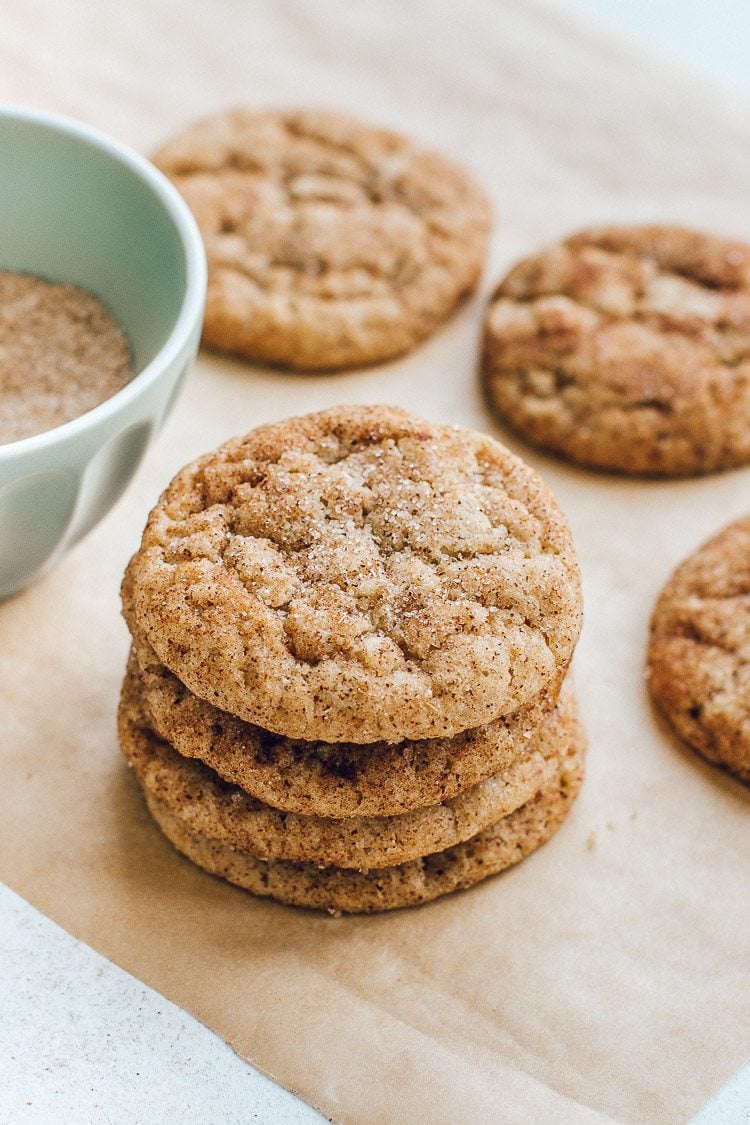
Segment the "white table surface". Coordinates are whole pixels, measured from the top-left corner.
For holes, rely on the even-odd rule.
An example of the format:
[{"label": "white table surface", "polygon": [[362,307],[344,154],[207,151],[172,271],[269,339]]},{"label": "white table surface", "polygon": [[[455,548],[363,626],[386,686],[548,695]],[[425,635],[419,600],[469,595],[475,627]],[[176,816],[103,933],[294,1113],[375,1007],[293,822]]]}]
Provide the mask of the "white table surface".
[{"label": "white table surface", "polygon": [[[252,1068],[195,1019],[69,935],[0,884],[0,1124],[33,1123],[140,1125],[232,1125],[253,1122],[303,1123],[322,1120],[316,1112]],[[750,91],[750,0],[725,0],[720,4],[707,4],[699,0],[577,0],[583,6],[628,33],[679,58],[704,74]],[[739,1125],[750,1121],[750,1064],[713,1098],[692,1125]]]}]

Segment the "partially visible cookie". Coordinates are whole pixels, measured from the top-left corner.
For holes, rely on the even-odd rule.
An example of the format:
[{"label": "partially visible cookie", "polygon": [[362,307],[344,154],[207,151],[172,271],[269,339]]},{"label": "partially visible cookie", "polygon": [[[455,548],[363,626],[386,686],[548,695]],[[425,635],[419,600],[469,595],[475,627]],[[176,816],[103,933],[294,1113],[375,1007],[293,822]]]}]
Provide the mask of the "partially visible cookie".
[{"label": "partially visible cookie", "polygon": [[135,648],[144,697],[155,730],[183,756],[202,760],[222,778],[267,804],[300,815],[333,818],[393,816],[443,802],[528,757],[538,729],[550,720],[560,687],[556,682],[517,714],[448,738],[362,745],[291,740],[246,723],[193,695],[158,659],[143,637],[136,637]]},{"label": "partially visible cookie", "polygon": [[750,245],[670,226],[600,228],[583,232],[518,264],[499,285],[489,303],[485,323],[482,373],[488,401],[498,415],[534,444],[584,465],[627,473],[666,476],[706,473],[750,461]]},{"label": "partially visible cookie", "polygon": [[172,844],[199,866],[258,895],[298,906],[332,912],[371,913],[420,904],[459,889],[467,888],[515,864],[547,841],[564,821],[582,780],[584,744],[573,739],[563,752],[559,772],[530,802],[470,839],[447,850],[399,865],[364,871],[302,863],[260,860],[249,851],[237,849],[192,830],[150,791],[145,794],[150,812]]},{"label": "partially visible cookie", "polygon": [[482,190],[467,171],[437,153],[424,151],[401,136],[329,111],[273,112],[237,108],[192,125],[154,154],[154,163],[173,180],[195,214],[206,245],[209,273],[204,339],[207,344],[260,361],[311,371],[355,366],[386,360],[410,349],[427,336],[476,285],[483,266],[490,224],[490,207]]},{"label": "partially visible cookie", "polygon": [[119,742],[144,791],[150,794],[189,830],[267,859],[300,861],[358,869],[399,864],[462,842],[530,800],[558,772],[565,746],[580,739],[572,691],[535,734],[527,754],[502,772],[444,803],[397,816],[332,819],[284,812],[256,800],[235,785],[227,784],[202,762],[184,758],[156,734],[145,704],[136,660],[131,656],[118,711]]},{"label": "partially visible cookie", "polygon": [[519,710],[564,673],[579,634],[581,618],[580,578],[569,529],[551,493],[529,467],[490,437],[465,429],[431,424],[394,407],[350,405],[261,427],[194,462],[177,475],[150,515],[140,547],[128,567],[123,593],[126,618],[144,635],[161,660],[195,695],[251,723],[295,739],[364,742],[447,737]]},{"label": "partially visible cookie", "polygon": [[659,597],[653,613],[648,658],[648,676],[653,697],[679,735],[708,760],[726,768],[746,783],[750,783],[750,516],[729,525],[677,568]]}]

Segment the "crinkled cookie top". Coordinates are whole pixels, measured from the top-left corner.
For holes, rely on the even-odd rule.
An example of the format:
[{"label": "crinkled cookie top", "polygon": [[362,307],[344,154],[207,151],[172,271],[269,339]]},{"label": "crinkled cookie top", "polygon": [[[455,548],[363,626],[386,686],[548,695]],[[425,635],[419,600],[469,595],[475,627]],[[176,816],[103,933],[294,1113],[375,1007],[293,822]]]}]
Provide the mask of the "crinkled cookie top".
[{"label": "crinkled cookie top", "polygon": [[239,108],[195,124],[155,153],[154,162],[173,180],[195,214],[205,241],[210,268],[204,338],[209,344],[267,362],[308,369],[345,367],[379,361],[406,351],[429,333],[477,283],[484,259],[490,223],[489,203],[469,173],[440,155],[415,148],[406,138],[329,111],[286,112],[254,111]]},{"label": "crinkled cookie top", "polygon": [[243,719],[289,737],[361,743],[447,736],[516,711],[567,665],[580,630],[581,599],[579,574],[568,528],[552,496],[533,471],[493,439],[466,429],[431,424],[395,408],[350,406],[263,426],[203,457],[179,473],[151,512],[140,548],[129,566],[128,585],[136,620],[161,660],[197,695]]},{"label": "crinkled cookie top", "polygon": [[532,441],[581,463],[624,472],[663,475],[702,473],[750,461],[750,245],[675,227],[598,228],[577,235],[517,265],[497,288],[487,311],[483,368],[489,400],[503,417]]}]

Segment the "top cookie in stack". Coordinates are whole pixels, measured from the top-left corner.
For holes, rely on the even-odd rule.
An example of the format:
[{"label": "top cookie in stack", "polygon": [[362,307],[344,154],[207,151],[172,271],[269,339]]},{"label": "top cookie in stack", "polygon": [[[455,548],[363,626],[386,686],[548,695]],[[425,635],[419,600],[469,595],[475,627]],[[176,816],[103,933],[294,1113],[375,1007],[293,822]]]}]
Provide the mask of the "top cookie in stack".
[{"label": "top cookie in stack", "polygon": [[[155,507],[125,577],[124,600],[137,658],[121,708],[121,741],[149,797],[144,759],[176,752],[173,775],[184,780],[189,757],[223,783],[274,810],[333,820],[402,816],[441,806],[493,778],[524,805],[464,796],[464,803],[482,804],[484,823],[466,816],[462,840],[453,829],[411,834],[405,866],[446,847],[473,847],[475,868],[483,867],[481,835],[497,821],[506,866],[548,836],[578,776],[582,740],[571,700],[555,706],[580,628],[580,579],[569,532],[555,501],[534,472],[487,435],[430,424],[396,408],[344,407],[260,428],[200,459],[179,473]],[[152,787],[150,806],[173,841],[204,865],[265,894],[332,909],[379,909],[424,900],[453,886],[424,887],[425,861],[416,875],[389,865],[382,895],[362,849],[332,867],[328,850],[247,848],[248,837],[212,829],[180,800],[165,801],[164,773],[159,794]],[[506,776],[534,754],[553,765],[520,788]],[[491,870],[466,878],[466,853],[451,863],[465,872],[452,885],[467,885]],[[376,824],[368,826],[377,863],[384,854]],[[264,881],[246,876],[265,862]],[[527,826],[513,837],[512,815]],[[452,817],[435,812],[431,822],[448,824]]]}]

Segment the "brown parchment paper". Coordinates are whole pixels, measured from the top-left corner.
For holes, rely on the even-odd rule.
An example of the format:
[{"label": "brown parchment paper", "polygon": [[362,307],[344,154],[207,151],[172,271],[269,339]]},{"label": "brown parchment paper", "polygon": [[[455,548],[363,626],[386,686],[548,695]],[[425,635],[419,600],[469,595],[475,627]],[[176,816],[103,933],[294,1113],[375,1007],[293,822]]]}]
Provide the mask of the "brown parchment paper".
[{"label": "brown parchment paper", "polygon": [[[472,164],[495,201],[497,226],[482,294],[414,355],[381,368],[324,378],[273,373],[203,353],[169,424],[119,507],[46,580],[0,608],[0,877],[50,917],[205,1022],[247,1058],[334,1118],[350,1122],[676,1122],[686,1120],[750,1055],[748,912],[750,817],[747,791],[681,748],[651,712],[641,675],[647,619],[654,597],[672,566],[720,525],[750,508],[750,469],[675,484],[619,480],[564,466],[518,444],[493,423],[483,408],[475,377],[479,318],[487,290],[517,255],[587,223],[609,220],[671,219],[750,238],[750,115],[745,102],[612,35],[565,5],[532,0],[351,4],[344,0],[184,3],[179,0],[132,0],[125,6],[74,0],[5,0],[0,18],[0,92],[4,98],[78,116],[145,152],[193,117],[234,103],[335,105],[410,132]],[[557,493],[574,529],[585,581],[586,621],[575,676],[591,744],[587,782],[569,820],[552,842],[517,868],[481,887],[423,908],[374,918],[335,919],[264,903],[205,875],[175,853],[151,823],[115,745],[114,712],[128,641],[118,610],[118,580],[157,493],[183,462],[257,423],[344,401],[385,401],[498,433],[539,468]]]}]

